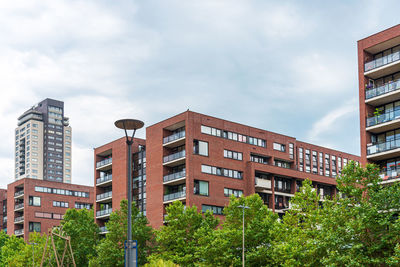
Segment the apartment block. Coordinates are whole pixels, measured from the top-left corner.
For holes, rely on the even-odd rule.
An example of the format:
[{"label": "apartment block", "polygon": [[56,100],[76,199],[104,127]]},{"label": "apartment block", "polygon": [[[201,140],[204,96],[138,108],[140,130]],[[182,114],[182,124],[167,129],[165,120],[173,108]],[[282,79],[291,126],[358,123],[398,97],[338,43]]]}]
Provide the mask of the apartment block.
[{"label": "apartment block", "polygon": [[[94,208],[96,221],[99,224],[102,235],[107,232],[105,225],[113,209],[119,209],[121,199],[127,199],[128,194],[127,189],[127,181],[128,154],[125,136],[124,137],[94,149],[95,164],[94,169],[95,185],[94,190],[96,197]],[[138,206],[140,210],[146,213],[145,207],[146,201],[146,165],[145,140],[136,138],[135,137],[132,149],[133,157],[133,199]]]},{"label": "apartment block", "polygon": [[400,79],[400,25],[398,25],[358,41],[358,64],[359,86],[360,123],[361,157],[362,163],[375,163],[381,167],[381,175],[385,183],[390,183],[400,179]]},{"label": "apartment block", "polygon": [[7,231],[9,235],[15,234],[16,236],[20,236],[26,239],[29,237],[29,233],[34,231],[42,233],[47,233],[48,229],[54,226],[58,226],[65,213],[68,208],[84,209],[91,209],[94,201],[94,192],[93,187],[73,184],[61,183],[53,181],[49,181],[27,178],[23,178],[8,185],[7,190],[6,212],[7,216]]},{"label": "apartment block", "polygon": [[[310,179],[321,198],[336,194],[336,177],[349,160],[360,161],[358,156],[299,141],[291,137],[205,115],[189,111],[182,113],[146,128],[146,141],[136,142],[134,153],[134,199],[143,201],[137,203],[145,212],[152,226],[158,228],[165,222],[166,207],[174,201],[178,200],[189,206],[196,205],[200,211],[212,210],[216,216],[222,217],[222,210],[229,202],[229,195],[241,196],[258,193],[270,209],[282,215],[290,207],[289,200],[299,188],[304,179]],[[124,138],[95,149],[95,180],[102,177],[99,167],[108,155],[112,155],[111,169],[115,180],[115,171],[121,168],[118,179],[124,180],[123,186],[126,186],[126,151]],[[126,188],[113,186],[109,189],[113,196],[122,190],[122,197],[126,198]],[[145,168],[141,173],[144,178],[142,184],[138,169]],[[115,157],[117,153],[124,156]],[[140,195],[144,191],[144,198]],[[143,152],[144,156],[138,153]]]},{"label": "apartment block", "polygon": [[15,180],[26,178],[30,178],[61,182],[71,183],[71,129],[68,118],[64,116],[64,102],[52,99],[45,99],[24,112],[18,119],[18,126],[15,130]]}]

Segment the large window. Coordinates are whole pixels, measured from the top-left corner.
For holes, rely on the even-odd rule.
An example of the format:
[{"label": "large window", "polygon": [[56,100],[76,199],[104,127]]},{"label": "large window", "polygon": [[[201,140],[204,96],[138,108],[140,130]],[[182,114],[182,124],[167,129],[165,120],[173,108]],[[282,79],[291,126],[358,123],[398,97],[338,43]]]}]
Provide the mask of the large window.
[{"label": "large window", "polygon": [[273,149],[276,150],[283,152],[287,151],[286,150],[286,146],[283,144],[277,143],[273,143]]},{"label": "large window", "polygon": [[284,160],[279,160],[275,159],[274,161],[274,165],[280,167],[289,169],[291,168],[290,166],[290,162],[282,161]]},{"label": "large window", "polygon": [[213,214],[219,215],[223,215],[223,211],[224,207],[218,206],[206,205],[202,205],[202,212],[207,212],[205,211],[210,210],[214,213]]},{"label": "large window", "polygon": [[194,145],[193,147],[194,153],[195,154],[201,155],[205,156],[208,156],[208,142],[207,142],[196,140],[193,141]]},{"label": "large window", "polygon": [[53,206],[56,207],[60,207],[67,208],[69,207],[69,203],[68,202],[58,201],[53,201]]},{"label": "large window", "polygon": [[228,150],[225,149],[224,152],[224,157],[227,158],[238,160],[242,160],[243,158],[243,154],[240,152],[239,152]]},{"label": "large window", "polygon": [[232,195],[234,195],[236,197],[241,197],[243,195],[243,191],[241,190],[236,189],[224,188],[224,196],[228,197]]},{"label": "large window", "polygon": [[268,164],[268,161],[269,157],[265,156],[264,156],[253,154],[250,155],[250,159],[253,163],[254,162],[265,164]]},{"label": "large window", "polygon": [[249,144],[258,146],[262,147],[266,147],[266,141],[262,139],[249,136],[240,134],[238,133],[227,131],[222,130],[207,126],[201,125],[201,131],[202,133],[211,135],[224,138],[227,139]]},{"label": "large window", "polygon": [[206,165],[202,165],[201,169],[203,173],[211,174],[215,175],[228,177],[238,179],[243,179],[243,173],[240,171],[228,169],[212,166]]},{"label": "large window", "polygon": [[205,181],[195,180],[194,183],[194,194],[198,195],[207,196],[209,195],[209,182]]},{"label": "large window", "polygon": [[41,232],[41,223],[39,222],[29,222],[29,232]]},{"label": "large window", "polygon": [[29,205],[32,206],[41,206],[41,198],[39,197],[33,196],[29,196]]},{"label": "large window", "polygon": [[35,191],[37,192],[41,192],[54,194],[65,195],[88,198],[89,197],[89,193],[87,192],[77,191],[62,189],[55,188],[51,188],[45,187],[35,186]]},{"label": "large window", "polygon": [[274,185],[275,191],[280,192],[287,193],[291,193],[291,186],[292,180],[290,179],[283,178],[279,177],[275,177],[275,187]]}]

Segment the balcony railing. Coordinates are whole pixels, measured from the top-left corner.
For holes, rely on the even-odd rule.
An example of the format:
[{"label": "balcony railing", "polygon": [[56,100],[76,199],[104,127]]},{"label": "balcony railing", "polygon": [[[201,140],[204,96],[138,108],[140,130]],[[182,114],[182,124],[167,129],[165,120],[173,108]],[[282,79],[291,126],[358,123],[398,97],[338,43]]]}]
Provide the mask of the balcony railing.
[{"label": "balcony railing", "polygon": [[371,155],[374,154],[391,150],[398,148],[400,148],[400,139],[394,139],[396,140],[392,140],[380,143],[367,147],[367,155]]},{"label": "balcony railing", "polygon": [[171,135],[163,138],[163,144],[165,144],[176,140],[181,138],[185,137],[185,130],[178,132]]},{"label": "balcony railing", "polygon": [[183,170],[182,171],[169,174],[163,177],[163,181],[166,182],[172,181],[175,180],[182,178],[186,176],[186,172],[187,171]]},{"label": "balcony railing", "polygon": [[96,168],[99,168],[105,165],[107,165],[112,163],[112,158],[108,158],[106,159],[105,159],[96,163]]},{"label": "balcony railing", "polygon": [[178,152],[164,157],[163,160],[164,163],[168,162],[181,158],[185,157],[185,150]]},{"label": "balcony railing", "polygon": [[99,227],[100,233],[104,233],[107,232],[107,227],[105,226],[101,226],[103,227]]},{"label": "balcony railing", "polygon": [[111,214],[112,212],[112,208],[110,208],[108,209],[96,211],[96,217],[98,217]]},{"label": "balcony railing", "polygon": [[164,196],[164,202],[172,200],[181,198],[186,197],[186,190],[185,190],[165,195]]},{"label": "balcony railing", "polygon": [[108,175],[105,175],[107,176],[101,177],[96,179],[96,184],[104,183],[104,182],[112,180],[112,174]]},{"label": "balcony railing", "polygon": [[19,203],[21,204],[15,204],[15,208],[14,209],[16,210],[24,207],[24,203]]},{"label": "balcony railing", "polygon": [[398,110],[396,110],[389,112],[376,116],[369,118],[367,118],[367,127],[369,127],[387,122],[400,118],[400,109]]},{"label": "balcony railing", "polygon": [[380,176],[382,179],[384,181],[393,179],[398,178],[400,177],[400,167],[396,167],[392,168],[385,168],[381,171]]},{"label": "balcony railing", "polygon": [[369,99],[375,97],[392,92],[397,90],[400,89],[400,80],[396,80],[385,84],[378,87],[373,88],[369,89],[366,90],[366,99]]},{"label": "balcony railing", "polygon": [[96,196],[96,200],[100,200],[105,199],[111,197],[112,197],[112,191],[110,191],[97,195]]},{"label": "balcony railing", "polygon": [[397,52],[390,54],[374,60],[369,62],[365,63],[365,70],[363,71],[367,72],[376,68],[398,61],[400,58],[400,52]]},{"label": "balcony railing", "polygon": [[24,194],[24,190],[20,190],[22,191],[18,191],[14,193],[14,197],[16,197],[20,196]]},{"label": "balcony railing", "polygon": [[15,236],[16,235],[20,235],[24,234],[24,229],[18,229],[14,231]]},{"label": "balcony railing", "polygon": [[20,222],[24,220],[24,216],[19,216],[21,217],[16,217],[14,220],[15,223]]},{"label": "balcony railing", "polygon": [[7,216],[4,216],[3,219],[3,223],[6,223],[7,221]]}]

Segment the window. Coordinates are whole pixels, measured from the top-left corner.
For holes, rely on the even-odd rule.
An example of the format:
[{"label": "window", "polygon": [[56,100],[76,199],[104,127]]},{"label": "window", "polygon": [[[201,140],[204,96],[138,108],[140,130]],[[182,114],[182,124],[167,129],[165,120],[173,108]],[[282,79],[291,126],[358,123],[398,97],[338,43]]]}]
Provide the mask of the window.
[{"label": "window", "polygon": [[34,123],[31,125],[35,128],[39,127],[38,126],[38,124]]},{"label": "window", "polygon": [[53,206],[56,207],[60,207],[67,208],[69,207],[69,203],[68,202],[58,201],[53,201]]},{"label": "window", "polygon": [[204,165],[202,165],[201,169],[203,173],[205,173],[215,175],[228,177],[236,179],[243,179],[243,173],[240,171],[228,169],[223,168],[219,167]]},{"label": "window", "polygon": [[290,163],[282,160],[279,160],[275,159],[274,161],[274,165],[280,167],[290,169],[291,167],[290,168]]},{"label": "window", "polygon": [[294,159],[294,144],[293,143],[289,143],[289,151],[290,159]]},{"label": "window", "polygon": [[233,132],[220,130],[215,128],[202,125],[201,126],[201,133],[207,134],[227,139],[250,144],[262,147],[266,147],[266,141],[262,139],[248,136]]},{"label": "window", "polygon": [[264,164],[268,164],[268,161],[269,157],[265,156],[258,155],[252,154],[250,156],[250,160],[253,162],[255,162]]},{"label": "window", "polygon": [[224,188],[224,196],[226,197],[230,197],[228,196],[234,195],[236,197],[241,197],[243,195],[243,191],[241,190],[226,188]]},{"label": "window", "polygon": [[208,142],[207,142],[196,140],[193,141],[194,145],[193,148],[194,154],[206,156],[208,156]]},{"label": "window", "polygon": [[39,222],[29,222],[29,232],[41,232],[41,223]]},{"label": "window", "polygon": [[278,143],[273,143],[273,149],[276,150],[283,152],[287,151],[286,150],[286,146],[282,144]]},{"label": "window", "polygon": [[206,181],[194,180],[194,194],[199,195],[208,196],[209,194],[209,182]]},{"label": "window", "polygon": [[237,160],[242,160],[243,158],[243,154],[240,152],[232,151],[228,150],[224,150],[224,156],[225,158],[229,158]]},{"label": "window", "polygon": [[211,210],[213,213],[214,214],[219,215],[223,215],[223,211],[224,207],[208,205],[202,205],[202,211],[203,213],[207,211],[207,210]]},{"label": "window", "polygon": [[275,177],[275,186],[274,184],[275,191],[286,193],[291,193],[291,185],[292,181],[291,179],[287,179],[279,177]]},{"label": "window", "polygon": [[32,206],[41,206],[41,198],[39,197],[33,196],[29,196],[29,205]]},{"label": "window", "polygon": [[75,208],[78,209],[90,209],[92,208],[92,204],[88,203],[83,203],[75,202]]}]

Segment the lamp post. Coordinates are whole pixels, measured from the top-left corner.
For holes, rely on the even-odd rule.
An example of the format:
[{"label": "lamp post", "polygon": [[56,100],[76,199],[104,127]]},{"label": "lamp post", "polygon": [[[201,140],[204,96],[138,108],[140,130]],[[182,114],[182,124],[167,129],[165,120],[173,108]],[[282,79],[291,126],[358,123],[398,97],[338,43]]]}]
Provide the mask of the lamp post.
[{"label": "lamp post", "polygon": [[245,267],[245,232],[244,215],[245,209],[249,209],[249,207],[245,205],[239,205],[238,208],[242,208],[243,209],[242,216],[242,223],[243,221],[242,230],[242,266]]},{"label": "lamp post", "polygon": [[[133,243],[132,238],[132,190],[132,154],[131,150],[132,150],[133,139],[137,129],[143,128],[144,124],[141,120],[127,119],[121,119],[114,123],[116,127],[125,131],[126,141],[128,148],[128,180],[127,184],[128,188],[128,221],[127,238],[127,242],[126,259],[125,266],[129,267],[133,267],[133,257],[131,248]],[[133,130],[131,138],[129,138],[127,130]]]}]

